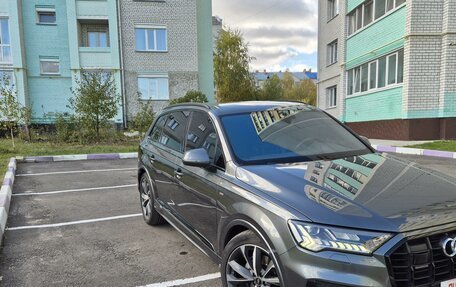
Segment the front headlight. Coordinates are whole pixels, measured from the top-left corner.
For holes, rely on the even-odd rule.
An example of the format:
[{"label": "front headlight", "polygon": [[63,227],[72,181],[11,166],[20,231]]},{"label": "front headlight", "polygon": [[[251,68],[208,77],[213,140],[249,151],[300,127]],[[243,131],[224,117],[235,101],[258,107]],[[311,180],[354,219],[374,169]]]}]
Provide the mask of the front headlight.
[{"label": "front headlight", "polygon": [[370,255],[377,249],[392,237],[392,234],[363,231],[330,227],[317,225],[301,222],[293,221],[289,221],[289,225],[293,236],[300,246],[308,250],[316,252],[324,250],[332,250]]}]

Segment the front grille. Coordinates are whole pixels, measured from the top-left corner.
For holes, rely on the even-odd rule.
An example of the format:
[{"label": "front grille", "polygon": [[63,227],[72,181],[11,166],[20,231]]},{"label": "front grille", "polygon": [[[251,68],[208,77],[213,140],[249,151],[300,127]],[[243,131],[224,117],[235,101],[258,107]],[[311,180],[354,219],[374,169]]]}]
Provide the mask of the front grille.
[{"label": "front grille", "polygon": [[441,282],[455,278],[456,270],[455,260],[446,256],[443,251],[442,246],[442,242],[448,238],[454,238],[454,234],[443,233],[422,238],[409,240],[393,251],[390,255],[386,256],[391,282],[393,287],[413,286],[426,287],[439,287]]}]

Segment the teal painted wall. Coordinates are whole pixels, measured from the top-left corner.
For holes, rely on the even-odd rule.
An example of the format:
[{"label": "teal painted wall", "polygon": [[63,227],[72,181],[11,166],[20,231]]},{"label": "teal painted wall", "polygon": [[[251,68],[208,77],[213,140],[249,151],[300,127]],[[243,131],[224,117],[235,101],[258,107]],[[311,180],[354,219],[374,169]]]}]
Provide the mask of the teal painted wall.
[{"label": "teal painted wall", "polygon": [[396,119],[402,117],[402,105],[403,87],[397,87],[364,95],[348,98],[346,100],[346,108],[345,121],[350,122],[359,122],[379,120]]},{"label": "teal painted wall", "polygon": [[207,97],[210,103],[215,102],[214,93],[214,79],[213,48],[212,21],[212,4],[211,0],[197,0],[197,15],[198,19],[197,23],[198,37],[198,80],[200,89]]},{"label": "teal painted wall", "polygon": [[364,2],[366,1],[364,0],[348,0],[347,3],[347,13],[349,13],[358,6]]},{"label": "teal painted wall", "polygon": [[[28,84],[29,98],[32,108],[34,122],[46,122],[50,120],[45,117],[46,113],[65,112],[69,111],[67,107],[68,100],[71,96],[71,89],[72,84],[70,66],[69,47],[66,8],[66,2],[59,0],[48,0],[44,1],[40,0],[28,0],[22,2],[24,43],[26,48],[26,63],[28,70]],[[57,25],[40,25],[36,24],[36,5],[55,5]],[[60,63],[60,76],[42,76],[40,73],[40,57],[49,57],[59,57]]]},{"label": "teal painted wall", "polygon": [[403,6],[395,11],[353,35],[347,39],[346,54],[346,68],[347,70],[366,62],[377,58],[390,52],[398,49],[404,46],[404,40],[406,25],[406,6]]}]

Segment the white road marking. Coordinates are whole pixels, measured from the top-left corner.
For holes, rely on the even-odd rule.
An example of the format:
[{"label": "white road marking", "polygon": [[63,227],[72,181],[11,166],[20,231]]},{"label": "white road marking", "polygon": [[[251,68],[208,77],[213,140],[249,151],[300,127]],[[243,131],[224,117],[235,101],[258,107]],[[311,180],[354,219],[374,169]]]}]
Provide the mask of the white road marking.
[{"label": "white road marking", "polygon": [[140,286],[143,287],[166,287],[179,286],[194,283],[202,282],[220,278],[221,274],[219,272],[217,273],[209,274],[192,278],[182,279],[171,281],[159,283],[149,284],[151,285]]},{"label": "white road marking", "polygon": [[102,218],[93,219],[76,221],[60,223],[53,224],[35,225],[25,226],[11,227],[7,227],[6,230],[14,231],[15,230],[39,229],[46,228],[50,228],[66,226],[85,224],[90,223],[106,221],[136,217],[142,216],[142,213],[137,213],[139,214],[134,214],[118,216]]},{"label": "white road marking", "polygon": [[35,196],[50,195],[68,193],[76,192],[89,191],[107,190],[114,189],[119,189],[126,188],[135,187],[138,185],[136,184],[131,184],[129,185],[110,186],[104,187],[87,188],[79,189],[75,189],[65,190],[46,192],[26,192],[13,194],[12,196],[16,197],[17,196]]},{"label": "white road marking", "polygon": [[83,173],[102,172],[122,171],[137,170],[137,167],[133,168],[129,168],[109,169],[89,170],[65,171],[59,172],[34,173],[26,174],[19,174],[15,176],[17,177],[38,176],[50,175],[65,174]]}]

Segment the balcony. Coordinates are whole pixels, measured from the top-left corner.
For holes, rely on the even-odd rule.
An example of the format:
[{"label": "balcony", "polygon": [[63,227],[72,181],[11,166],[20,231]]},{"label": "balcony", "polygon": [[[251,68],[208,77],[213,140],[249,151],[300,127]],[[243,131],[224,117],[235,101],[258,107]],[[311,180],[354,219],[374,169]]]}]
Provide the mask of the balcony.
[{"label": "balcony", "polygon": [[76,3],[76,9],[77,17],[79,18],[83,18],[87,19],[92,18],[108,18],[108,5],[107,0],[95,0],[97,1],[89,0],[77,0]]},{"label": "balcony", "polygon": [[109,23],[107,20],[99,19],[94,19],[86,20],[78,19],[79,50],[80,66],[83,68],[113,68],[112,55],[110,44]]}]

